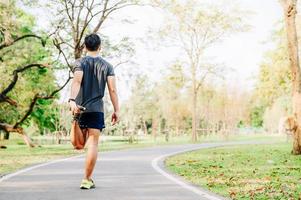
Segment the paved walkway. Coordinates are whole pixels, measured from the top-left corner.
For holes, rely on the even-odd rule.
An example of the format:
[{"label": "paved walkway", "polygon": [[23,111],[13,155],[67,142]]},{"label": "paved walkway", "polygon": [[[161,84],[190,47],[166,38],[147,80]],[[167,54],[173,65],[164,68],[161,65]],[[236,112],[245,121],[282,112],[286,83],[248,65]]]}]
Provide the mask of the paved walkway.
[{"label": "paved walkway", "polygon": [[100,152],[94,175],[94,180],[96,184],[96,188],[91,190],[80,190],[79,185],[83,175],[84,159],[83,155],[34,166],[3,177],[0,181],[0,199],[3,200],[67,200],[123,200],[216,200],[222,198],[185,181],[180,177],[171,174],[164,169],[163,161],[166,156],[178,153],[197,149],[214,147],[226,145],[254,143],[255,142],[233,142],[229,143],[215,143],[193,144],[153,147],[106,152]]}]

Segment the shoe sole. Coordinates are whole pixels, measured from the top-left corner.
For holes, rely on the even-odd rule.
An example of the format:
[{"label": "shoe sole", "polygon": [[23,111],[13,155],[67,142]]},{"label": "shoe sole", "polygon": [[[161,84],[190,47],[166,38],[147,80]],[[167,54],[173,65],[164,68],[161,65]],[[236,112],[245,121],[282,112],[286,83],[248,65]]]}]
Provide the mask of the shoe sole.
[{"label": "shoe sole", "polygon": [[93,189],[95,188],[95,184],[94,186],[92,186],[89,188],[84,187],[80,187],[80,189],[86,190]]}]

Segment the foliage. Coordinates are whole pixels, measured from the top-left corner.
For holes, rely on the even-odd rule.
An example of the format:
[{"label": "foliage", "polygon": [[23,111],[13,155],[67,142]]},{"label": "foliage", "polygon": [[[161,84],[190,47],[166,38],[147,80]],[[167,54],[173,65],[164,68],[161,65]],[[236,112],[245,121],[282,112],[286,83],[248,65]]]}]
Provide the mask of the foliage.
[{"label": "foliage", "polygon": [[238,32],[247,30],[248,26],[243,22],[244,12],[236,7],[237,6],[229,7],[215,3],[213,4],[206,2],[201,3],[195,0],[179,1],[170,0],[171,1],[157,1],[155,2],[167,12],[164,23],[164,24],[159,31],[161,38],[160,42],[163,40],[166,44],[179,47],[183,53],[182,60],[181,61],[185,63],[184,67],[189,72],[187,78],[192,81],[196,78],[196,86],[203,84],[204,79],[207,78],[208,74],[215,75],[222,71],[221,66],[213,62],[209,62],[204,58],[206,50],[210,47],[220,42],[225,38],[230,35]]},{"label": "foliage", "polygon": [[[124,123],[128,129],[135,129],[144,127],[144,123],[146,126],[147,121],[152,120],[153,117],[157,111],[157,102],[156,97],[157,96],[152,93],[152,89],[150,85],[149,81],[147,77],[143,75],[136,77],[136,79],[131,91],[132,94],[130,98],[125,104],[122,115],[124,115],[125,116]],[[133,116],[129,118],[128,116]]]},{"label": "foliage", "polygon": [[[162,132],[167,131],[172,135],[178,135],[190,132],[192,123],[191,114],[192,112],[190,104],[192,98],[188,80],[181,62],[177,62],[166,69],[162,74],[162,79],[153,84],[151,84],[147,77],[142,75],[137,78],[132,88],[130,98],[123,104],[121,122],[129,129],[136,129],[143,128],[145,123],[149,134],[154,127]],[[247,124],[249,117],[248,102],[249,94],[239,92],[236,88],[226,89],[226,86],[218,88],[211,84],[207,83],[200,88],[198,104],[199,111],[198,116],[199,123],[197,128],[212,128],[226,126],[224,128],[235,129],[241,120]]]},{"label": "foliage", "polygon": [[249,92],[240,91],[237,87],[225,84],[218,86],[208,83],[203,85],[200,89],[200,93],[198,97],[199,100],[198,105],[200,112],[200,122],[201,128],[211,128],[215,127],[219,129],[219,130],[223,128],[230,129],[235,129],[241,121],[244,122],[244,125],[249,125],[249,111],[248,103],[250,96]]},{"label": "foliage", "polygon": [[263,123],[263,119],[264,109],[263,107],[254,107],[251,111],[250,115],[251,121],[251,126],[258,128],[258,127],[262,127]]},{"label": "foliage", "polygon": [[[283,28],[280,29],[272,34],[273,38],[277,45],[273,50],[267,51],[264,59],[260,66],[260,70],[256,87],[251,102],[252,106],[251,117],[252,124],[255,126],[263,126],[263,116],[266,111],[268,111],[277,104],[279,110],[285,110],[286,114],[282,112],[283,115],[288,115],[291,109],[291,105],[290,101],[287,101],[287,97],[289,97],[291,93],[291,72],[289,67],[289,63],[285,38],[284,35],[285,33]],[[280,99],[284,100],[282,104],[277,103]],[[274,121],[278,122],[280,117],[279,115],[278,119],[274,119]]]},{"label": "foliage", "polygon": [[[37,93],[45,93],[47,94],[53,91],[55,87],[55,79],[53,70],[49,67],[49,68],[40,69],[32,68],[25,71],[20,74],[17,83],[14,88],[9,94],[8,96],[18,102],[18,106],[14,107],[6,103],[0,104],[0,112],[3,113],[0,117],[0,121],[10,124],[14,123],[23,116],[28,109],[28,107],[33,97]],[[43,47],[40,42],[34,38],[27,38],[17,42],[10,46],[1,50],[0,73],[7,74],[0,79],[0,90],[3,90],[13,78],[12,74],[15,69],[31,63],[50,63],[51,55],[49,47]],[[4,34],[1,36],[4,36],[0,42],[6,42],[3,40],[13,40],[27,34],[33,34],[32,30],[35,29],[34,17],[26,13],[22,9],[17,8],[14,1],[10,1],[6,4],[4,3],[0,3],[1,7],[0,23]],[[40,110],[34,110],[32,118],[27,120],[27,124],[30,124],[30,120],[34,120],[38,124],[44,124],[46,128],[52,128],[50,124],[44,123],[45,119],[37,114]],[[54,100],[48,100],[47,104],[39,102],[39,109],[49,110],[49,107],[53,105]]]},{"label": "foliage", "polygon": [[160,33],[163,39],[169,44],[179,47],[183,54],[181,61],[186,64],[184,66],[188,72],[189,82],[192,97],[191,102],[192,134],[192,140],[197,141],[197,132],[196,134],[198,113],[197,100],[199,89],[210,76],[220,76],[223,70],[221,65],[206,61],[204,58],[206,52],[208,48],[221,41],[227,36],[245,30],[245,25],[242,19],[242,12],[235,7],[227,9],[217,3],[200,2],[195,0],[179,1],[173,0],[160,2],[158,1],[154,1],[168,13],[163,27],[161,28]]},{"label": "foliage", "polygon": [[[184,89],[187,84],[187,80],[184,73],[183,69],[183,65],[180,63],[176,63],[169,68],[167,73],[164,79],[158,83],[154,91],[158,97],[158,101],[161,113],[160,115],[165,121],[168,127],[174,127],[177,132],[181,129],[187,130],[187,121],[190,117],[190,109],[187,105],[187,90]],[[164,94],[163,96],[160,94]]]},{"label": "foliage", "polygon": [[289,96],[283,96],[278,98],[274,101],[273,105],[266,108],[264,113],[263,120],[263,126],[268,132],[273,133],[278,133],[279,129],[279,124],[284,123],[280,121],[282,120],[290,114],[288,113],[292,113],[292,111],[290,107],[291,103],[291,97]]},{"label": "foliage", "polygon": [[258,79],[258,83],[256,88],[255,95],[257,96],[256,100],[264,106],[271,106],[273,103],[273,101],[282,96],[287,96],[291,91],[291,73],[289,67],[289,62],[287,53],[286,42],[283,38],[284,38],[284,33],[282,28],[281,30],[274,33],[274,39],[277,44],[276,48],[267,52],[263,61],[260,67],[260,71]]},{"label": "foliage", "polygon": [[41,134],[43,134],[43,130],[47,129],[52,132],[53,132],[59,129],[60,131],[61,129],[61,127],[59,127],[59,121],[61,116],[59,114],[59,107],[55,102],[47,100],[41,99],[40,100],[39,99],[35,108],[35,111],[32,113],[30,118],[36,123],[39,129]]}]

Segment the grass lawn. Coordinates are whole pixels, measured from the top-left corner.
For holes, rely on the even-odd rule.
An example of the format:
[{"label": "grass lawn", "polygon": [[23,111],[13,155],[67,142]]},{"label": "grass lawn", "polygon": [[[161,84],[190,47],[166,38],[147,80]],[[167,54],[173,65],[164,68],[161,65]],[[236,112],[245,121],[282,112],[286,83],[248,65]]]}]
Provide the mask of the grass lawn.
[{"label": "grass lawn", "polygon": [[170,157],[165,161],[167,168],[173,172],[181,176],[187,180],[210,190],[223,196],[235,199],[301,199],[301,156],[295,156],[290,154],[292,144],[282,142],[281,143],[266,145],[255,145],[233,146],[221,147],[194,151]]},{"label": "grass lawn", "polygon": [[[71,144],[51,145],[42,145],[41,147],[31,148],[27,147],[24,143],[22,139],[17,135],[12,134],[10,140],[6,141],[0,141],[0,145],[6,145],[8,149],[0,149],[0,176],[34,164],[40,163],[69,156],[76,155],[84,151],[79,151],[73,150]],[[129,144],[123,137],[117,136],[101,136],[99,148],[100,152],[103,151],[115,150],[133,148],[146,147],[160,145],[172,145],[179,144],[190,143],[190,136],[184,136],[174,137],[170,138],[169,142],[166,142],[164,137],[158,137],[155,141],[150,137],[141,138],[138,143]],[[251,140],[275,140],[273,141],[285,140],[285,138],[283,137],[267,135],[261,135],[230,135],[228,140],[232,141]],[[213,137],[199,138],[199,143],[208,142],[214,142],[223,141],[226,139],[219,136],[211,136]]]}]

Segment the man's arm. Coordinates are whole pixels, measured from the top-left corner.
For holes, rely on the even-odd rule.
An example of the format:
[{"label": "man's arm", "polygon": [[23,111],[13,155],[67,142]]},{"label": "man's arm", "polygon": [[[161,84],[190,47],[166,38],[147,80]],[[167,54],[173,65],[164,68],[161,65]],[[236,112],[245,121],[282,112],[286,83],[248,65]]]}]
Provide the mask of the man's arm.
[{"label": "man's arm", "polygon": [[[83,71],[76,71],[75,70],[74,75],[71,86],[71,90],[70,99],[74,99],[76,98],[78,94],[80,89],[81,83],[83,76]],[[80,111],[75,102],[76,101],[70,101],[70,105],[72,113],[75,114],[80,112]]]},{"label": "man's arm", "polygon": [[115,76],[108,76],[107,79],[108,87],[110,98],[114,108],[114,113],[112,115],[112,125],[116,124],[116,123],[119,119],[119,102],[117,92],[116,85]]}]

